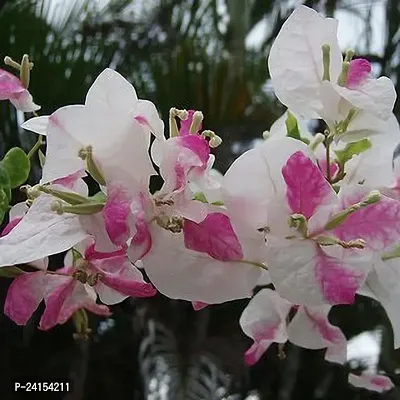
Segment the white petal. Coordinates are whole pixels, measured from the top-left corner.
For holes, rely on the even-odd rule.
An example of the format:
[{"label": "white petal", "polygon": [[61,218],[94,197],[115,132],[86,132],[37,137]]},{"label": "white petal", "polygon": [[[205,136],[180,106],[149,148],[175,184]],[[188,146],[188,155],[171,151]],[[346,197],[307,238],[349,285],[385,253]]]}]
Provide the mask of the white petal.
[{"label": "white petal", "polygon": [[357,89],[349,89],[338,85],[334,85],[335,90],[344,98],[357,108],[372,114],[378,118],[386,121],[391,115],[396,98],[396,92],[392,81],[386,77],[381,77],[377,79],[369,79]]},{"label": "white petal", "polygon": [[154,135],[158,139],[164,139],[164,124],[158,113],[157,109],[153,103],[147,100],[139,100],[135,107],[135,111],[136,117],[144,117],[150,129]]},{"label": "white petal", "polygon": [[259,279],[257,282],[258,287],[259,286],[268,285],[272,283],[270,276],[268,271],[264,270],[263,270]]},{"label": "white petal", "polygon": [[342,364],[346,362],[347,356],[346,346],[347,344],[346,338],[339,328],[329,323],[328,316],[331,306],[326,305],[319,307],[300,307],[297,313],[288,326],[288,337],[291,342],[301,347],[311,349],[320,349],[327,348],[326,357],[327,361],[336,362]]},{"label": "white petal", "polygon": [[251,338],[255,340],[259,340],[258,336],[262,333],[263,330],[276,325],[278,328],[274,335],[274,342],[281,343],[285,343],[287,339],[286,330],[286,317],[290,310],[292,305],[287,301],[279,296],[279,295],[276,291],[269,289],[263,289],[253,297],[241,315],[239,323],[244,333]]},{"label": "white petal", "polygon": [[34,103],[32,96],[27,89],[24,92],[20,93],[18,97],[16,98],[11,98],[10,101],[18,110],[25,112],[32,112],[40,110],[41,108],[40,106]]},{"label": "white petal", "polygon": [[14,220],[12,219],[23,217],[29,209],[25,202],[21,202],[16,204],[10,209],[9,216],[10,221]]},{"label": "white petal", "polygon": [[78,155],[80,150],[84,147],[82,141],[69,134],[72,131],[76,132],[77,137],[84,140],[86,130],[91,129],[86,123],[83,127],[81,123],[85,121],[85,113],[84,106],[76,105],[74,106],[67,106],[58,110],[49,118],[47,142],[46,161],[43,170],[42,183],[46,183],[56,179],[63,178],[85,168],[85,163]]},{"label": "white petal", "polygon": [[35,117],[31,118],[23,123],[21,127],[25,129],[41,135],[47,135],[47,129],[49,121],[49,117],[47,116],[42,116],[38,117]]},{"label": "white petal", "polygon": [[90,88],[87,94],[85,103],[89,108],[117,110],[122,113],[132,113],[138,99],[134,87],[120,74],[114,70],[107,68],[98,76]]},{"label": "white petal", "polygon": [[102,282],[98,282],[96,285],[96,291],[99,296],[99,297],[103,304],[109,305],[118,304],[130,296],[126,295],[125,295],[108,286],[103,284]]},{"label": "white petal", "polygon": [[400,301],[400,264],[399,259],[395,258],[384,262],[380,260],[375,262],[373,271],[368,276],[365,286],[366,290],[362,290],[361,294],[371,297],[380,302],[382,306],[385,310],[392,325],[394,336],[394,345],[395,349],[400,348],[400,314],[398,311],[398,305]]},{"label": "white petal", "polygon": [[290,109],[304,118],[318,118],[318,114],[322,107],[319,97],[319,87],[323,74],[322,45],[326,44],[330,45],[331,53],[331,80],[336,81],[341,69],[342,58],[337,39],[337,29],[338,21],[330,18],[325,18],[312,9],[301,5],[292,14],[283,25],[271,49],[268,64],[272,82],[278,99]]},{"label": "white petal", "polygon": [[0,239],[0,266],[8,266],[21,263],[25,263],[37,260],[53,254],[57,254],[69,249],[77,243],[83,240],[88,234],[80,227],[78,216],[67,213],[60,215],[51,211],[50,207],[54,200],[53,197],[42,194],[33,204],[24,218],[9,234]]},{"label": "white petal", "polygon": [[250,297],[253,289],[261,273],[259,269],[250,265],[239,262],[222,262],[212,258],[206,254],[193,251],[185,248],[182,234],[174,234],[158,227],[153,227],[151,231],[152,237],[152,248],[142,261],[149,278],[159,291],[170,298],[204,302],[209,304],[220,303],[236,299]]},{"label": "white petal", "polygon": [[281,171],[283,167],[290,155],[299,150],[310,153],[306,145],[301,141],[290,138],[279,138],[267,140],[260,146],[245,153],[236,160],[225,174],[221,189],[224,203],[229,210],[231,214],[240,216],[241,219],[253,227],[258,229],[266,226],[268,221],[268,205],[274,200],[283,198],[286,193],[286,186]]},{"label": "white petal", "polygon": [[397,119],[393,116],[386,124],[386,132],[368,137],[373,147],[356,156],[346,163],[346,175],[343,180],[343,184],[354,185],[363,182],[363,184],[372,188],[381,188],[385,186],[389,186],[393,181],[392,162],[394,150],[400,139],[400,133]]}]

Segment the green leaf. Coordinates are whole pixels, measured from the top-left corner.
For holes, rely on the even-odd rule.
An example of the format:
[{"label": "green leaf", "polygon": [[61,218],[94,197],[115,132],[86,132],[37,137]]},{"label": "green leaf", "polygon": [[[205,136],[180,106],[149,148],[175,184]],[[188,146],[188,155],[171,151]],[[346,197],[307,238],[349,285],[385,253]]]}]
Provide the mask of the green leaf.
[{"label": "green leaf", "polygon": [[9,203],[11,200],[11,194],[10,179],[7,171],[5,167],[0,163],[0,189],[3,189],[5,192],[7,196]]},{"label": "green leaf", "polygon": [[21,148],[15,147],[8,151],[1,163],[6,170],[9,176],[11,188],[15,188],[25,183],[28,178],[30,170],[30,161],[25,152]]},{"label": "green leaf", "polygon": [[358,155],[367,150],[372,146],[371,142],[367,139],[366,138],[359,141],[347,144],[343,150],[339,150],[335,151],[336,157],[338,162],[343,165],[348,161],[355,155]]},{"label": "green leaf", "polygon": [[10,278],[14,278],[20,276],[20,275],[25,273],[24,271],[19,268],[14,266],[9,266],[11,267],[4,267],[0,268],[0,277]]},{"label": "green leaf", "polygon": [[301,140],[301,138],[297,120],[293,114],[288,111],[287,113],[287,117],[285,123],[287,131],[287,136],[299,140]]},{"label": "green leaf", "polygon": [[196,192],[193,197],[193,200],[195,200],[199,201],[203,203],[208,203],[208,201],[204,193],[202,192]]},{"label": "green leaf", "polygon": [[222,206],[225,204],[221,201],[214,201],[216,202],[212,202],[211,204],[217,206]]},{"label": "green leaf", "polygon": [[5,216],[8,211],[9,205],[9,198],[6,190],[2,189],[0,189],[0,225],[3,221]]},{"label": "green leaf", "polygon": [[287,113],[287,117],[285,123],[287,131],[287,135],[285,136],[290,137],[299,140],[307,144],[311,143],[310,142],[307,138],[302,138],[300,134],[300,130],[299,129],[297,120],[293,114],[289,111]]}]

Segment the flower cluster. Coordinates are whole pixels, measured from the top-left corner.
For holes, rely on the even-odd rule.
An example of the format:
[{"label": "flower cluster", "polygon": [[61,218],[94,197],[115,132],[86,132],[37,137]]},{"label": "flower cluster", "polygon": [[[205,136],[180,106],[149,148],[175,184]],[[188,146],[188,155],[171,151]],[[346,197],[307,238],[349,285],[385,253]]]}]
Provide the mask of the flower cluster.
[{"label": "flower cluster", "polygon": [[[263,144],[242,154],[223,176],[212,168],[214,160],[211,150],[222,142],[214,132],[202,129],[203,115],[200,111],[170,109],[168,135],[153,103],[138,98],[133,86],[114,70],[107,69],[101,73],[87,93],[85,104],[62,107],[49,116],[37,116],[27,120],[21,127],[46,138],[46,157],[42,156],[43,171],[41,181],[35,186],[23,186],[28,200],[13,207],[0,241],[0,267],[6,267],[15,274],[6,299],[5,313],[19,325],[25,325],[43,299],[46,306],[39,327],[45,331],[73,317],[85,325],[85,310],[101,315],[110,315],[109,307],[129,297],[151,297],[158,291],[171,298],[191,301],[195,309],[252,296],[256,285],[272,284],[254,294],[239,320],[242,329],[254,342],[244,356],[248,364],[255,364],[272,343],[277,343],[281,352],[286,341],[311,349],[325,349],[328,362],[346,363],[346,339],[340,328],[331,324],[327,318],[333,305],[354,303],[357,293],[379,300],[393,324],[395,347],[400,347],[400,322],[395,304],[400,300],[400,174],[396,164],[392,169],[392,155],[400,129],[392,112],[396,96],[392,82],[387,77],[373,78],[370,63],[348,50],[343,57],[338,45],[336,20],[324,17],[302,5],[286,21],[272,46],[268,61],[271,79],[277,98],[290,110],[265,133]],[[0,98],[8,98],[20,111],[33,112],[38,109],[27,89],[31,64],[24,58],[21,64],[8,60],[8,64],[20,68],[21,79],[0,70]],[[384,375],[350,374],[349,383],[382,392],[393,387],[390,379]],[[302,128],[306,119],[320,119],[327,128],[314,136]],[[66,252],[64,265],[55,270],[47,269],[47,256]],[[158,174],[164,179],[161,189],[151,193],[150,177]],[[85,181],[89,175],[98,185],[98,193],[90,196]],[[29,265],[29,270],[13,267],[20,264]],[[80,332],[87,335],[87,325]]]}]

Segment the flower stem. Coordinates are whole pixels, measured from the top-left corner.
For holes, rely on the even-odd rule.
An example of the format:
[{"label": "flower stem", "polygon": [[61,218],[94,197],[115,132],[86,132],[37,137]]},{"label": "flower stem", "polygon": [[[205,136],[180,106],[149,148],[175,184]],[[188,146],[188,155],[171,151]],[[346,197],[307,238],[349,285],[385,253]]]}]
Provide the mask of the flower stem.
[{"label": "flower stem", "polygon": [[333,183],[331,182],[332,180],[330,166],[330,146],[332,142],[332,138],[329,132],[330,131],[325,131],[326,138],[324,142],[326,151],[326,178],[329,183]]},{"label": "flower stem", "polygon": [[39,135],[36,143],[35,144],[28,153],[27,156],[30,160],[33,156],[40,148],[44,143],[44,141],[42,139],[42,135]]}]

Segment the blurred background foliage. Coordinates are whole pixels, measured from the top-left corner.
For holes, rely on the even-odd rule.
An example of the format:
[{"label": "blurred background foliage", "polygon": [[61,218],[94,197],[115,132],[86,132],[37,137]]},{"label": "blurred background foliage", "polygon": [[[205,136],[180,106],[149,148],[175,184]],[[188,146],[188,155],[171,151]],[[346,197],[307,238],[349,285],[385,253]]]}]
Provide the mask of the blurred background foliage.
[{"label": "blurred background foliage", "polygon": [[[215,130],[225,141],[217,152],[217,168],[223,173],[237,155],[249,148],[284,110],[275,100],[269,84],[266,57],[273,41],[282,24],[299,1],[277,0],[0,0],[0,57],[7,55],[17,59],[27,52],[35,64],[30,89],[43,114],[47,114],[64,105],[83,102],[87,90],[97,75],[106,67],[115,68],[134,84],[139,96],[154,101],[165,121],[170,107],[201,109],[205,115],[205,128]],[[256,366],[247,369],[243,364],[243,352],[251,342],[240,331],[238,319],[247,301],[236,301],[194,312],[189,303],[170,300],[160,295],[148,300],[127,300],[115,308],[112,318],[105,320],[91,317],[92,338],[89,342],[74,341],[72,322],[45,333],[37,329],[40,310],[24,328],[20,328],[0,314],[0,399],[25,398],[12,393],[12,381],[70,379],[74,390],[68,394],[54,394],[54,398],[75,400],[101,398],[164,400],[181,400],[218,399],[241,400],[276,399],[280,400],[317,399],[400,399],[400,391],[396,388],[384,396],[349,387],[346,373],[351,369],[384,370],[399,385],[400,354],[393,351],[392,330],[383,309],[375,301],[360,297],[354,306],[333,308],[330,319],[343,329],[349,340],[349,363],[345,368],[324,362],[323,352],[309,351],[287,344],[285,360],[279,359],[277,349],[274,345]],[[332,16],[350,16],[360,29],[352,44],[360,55],[373,62],[376,72],[391,76],[399,92],[400,80],[399,39],[400,5],[399,0],[306,0],[305,4]],[[29,149],[36,138],[18,128],[24,117],[5,102],[0,104],[0,155],[14,145]],[[0,281],[0,305],[4,302],[8,281]],[[374,45],[376,30],[382,42],[377,52]],[[377,28],[375,21],[379,12],[382,20]],[[258,43],[251,45],[249,39],[255,35]],[[395,111],[398,117],[400,110],[397,102]]]}]

